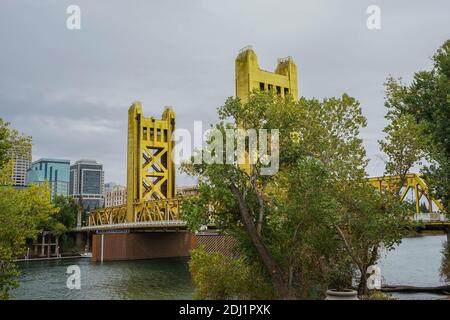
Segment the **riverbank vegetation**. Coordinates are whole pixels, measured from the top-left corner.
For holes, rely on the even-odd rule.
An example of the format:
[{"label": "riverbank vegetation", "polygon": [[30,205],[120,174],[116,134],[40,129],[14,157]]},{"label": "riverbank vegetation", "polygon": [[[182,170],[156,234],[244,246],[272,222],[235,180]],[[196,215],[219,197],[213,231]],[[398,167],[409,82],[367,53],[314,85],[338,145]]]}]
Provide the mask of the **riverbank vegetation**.
[{"label": "riverbank vegetation", "polygon": [[[403,83],[401,79],[389,77],[386,86],[386,105],[388,112],[386,117],[389,123],[384,130],[386,134],[385,140],[380,141],[381,150],[385,152],[388,157],[386,165],[386,174],[397,174],[404,178],[404,174],[415,165],[422,165],[422,160],[426,160],[426,164],[422,166],[421,171],[427,178],[431,192],[441,201],[448,217],[450,206],[450,40],[447,40],[432,57],[433,67],[428,71],[421,71],[414,73],[412,82],[408,84]],[[450,243],[445,243],[442,250],[443,256],[441,268],[442,279],[450,282]],[[424,208],[425,213],[429,208]]]},{"label": "riverbank vegetation", "polygon": [[[268,92],[254,92],[246,103],[230,97],[219,111],[222,121],[215,128],[223,132],[239,123],[246,123],[250,128],[271,130],[279,128],[279,171],[271,176],[262,174],[263,163],[259,160],[248,171],[232,164],[198,163],[184,163],[183,170],[199,178],[199,195],[184,204],[185,215],[190,227],[195,230],[212,219],[219,229],[237,239],[240,246],[240,264],[246,264],[241,270],[250,269],[264,285],[272,289],[265,298],[275,297],[283,299],[300,298],[322,298],[327,288],[350,288],[355,274],[359,274],[358,288],[361,294],[366,294],[367,268],[378,260],[381,246],[388,250],[401,241],[409,226],[408,209],[389,193],[376,191],[367,185],[365,169],[367,162],[359,131],[366,121],[356,100],[344,94],[341,98],[326,99],[322,101],[302,99],[298,101],[281,98]],[[200,288],[214,285],[223,278],[217,275],[221,269],[208,264],[202,268],[191,267],[193,278],[197,285],[196,298],[208,298]],[[224,153],[211,138],[205,152]],[[199,257],[205,257],[194,251],[191,261],[191,266],[197,266]],[[221,290],[222,298],[234,298],[227,290]],[[223,257],[223,265],[227,265],[228,257]],[[247,287],[245,283],[240,283],[240,289]]]},{"label": "riverbank vegetation", "polygon": [[58,211],[50,200],[50,195],[47,185],[38,186],[34,185],[24,189],[15,189],[12,185],[12,172],[13,164],[11,154],[11,149],[15,148],[14,152],[20,152],[21,148],[26,149],[30,144],[30,138],[22,135],[16,131],[9,128],[9,124],[0,119],[0,178],[1,182],[0,189],[0,293],[0,299],[7,299],[9,296],[9,291],[18,285],[17,279],[18,273],[14,260],[17,254],[24,251],[27,239],[33,238],[51,221],[51,217]]},{"label": "riverbank vegetation", "polygon": [[428,160],[421,170],[428,178],[428,182],[432,192],[442,203],[447,213],[449,213],[450,199],[450,55],[450,40],[447,40],[437,51],[432,58],[433,66],[430,71],[421,71],[414,73],[412,82],[408,84],[403,83],[401,79],[389,77],[386,86],[386,105],[388,112],[386,118],[390,122],[384,130],[387,135],[386,139],[380,142],[381,150],[385,152],[388,157],[386,165],[386,172],[390,174],[397,174],[402,175],[415,165],[422,165],[421,160]]}]

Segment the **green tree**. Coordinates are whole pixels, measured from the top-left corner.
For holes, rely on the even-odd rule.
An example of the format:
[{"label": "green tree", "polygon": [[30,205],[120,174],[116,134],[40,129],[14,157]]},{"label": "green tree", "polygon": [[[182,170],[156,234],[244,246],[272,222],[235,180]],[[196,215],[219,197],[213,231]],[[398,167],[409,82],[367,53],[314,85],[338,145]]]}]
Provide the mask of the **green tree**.
[{"label": "green tree", "polygon": [[440,270],[440,274],[442,279],[445,281],[450,282],[450,242],[446,241],[443,245],[442,254],[443,254],[442,259]]},{"label": "green tree", "polygon": [[20,133],[16,130],[10,128],[9,123],[0,118],[0,185],[12,185],[13,183],[12,179],[14,164],[12,154],[13,153],[19,157],[24,158],[28,158],[31,148],[31,137]]},{"label": "green tree", "polygon": [[10,150],[11,146],[11,142],[9,138],[11,134],[11,130],[8,128],[9,124],[5,122],[4,121],[4,120],[0,118],[0,168],[2,168],[9,162],[10,158],[8,154],[9,149]]},{"label": "green tree", "polygon": [[8,299],[10,289],[17,287],[17,279],[18,273],[14,262],[14,258],[25,250],[26,239],[35,238],[39,231],[49,222],[50,218],[57,210],[49,200],[50,196],[48,189],[44,186],[32,186],[28,188],[20,190],[9,187],[1,187],[0,190],[0,222],[0,299]]},{"label": "green tree", "polygon": [[[282,172],[276,177],[276,186],[284,186],[286,192],[279,192],[272,190],[268,195],[274,204],[264,230],[270,250],[274,253],[285,271],[289,288],[295,298],[320,298],[328,287],[332,286],[336,288],[351,287],[351,267],[345,254],[343,245],[336,236],[333,226],[339,221],[338,204],[334,195],[334,181],[330,172],[321,161],[311,157],[307,157],[298,161],[288,171]],[[338,273],[344,271],[345,275]]]},{"label": "green tree", "polygon": [[17,279],[18,275],[18,271],[14,262],[14,258],[25,250],[26,239],[34,238],[37,234],[51,219],[51,217],[57,210],[50,201],[50,194],[47,185],[37,186],[32,186],[28,188],[19,190],[12,187],[12,174],[13,163],[11,159],[11,148],[17,148],[13,151],[18,152],[30,146],[30,138],[19,134],[17,131],[9,129],[8,125],[0,118],[0,177],[2,186],[0,186],[0,295],[0,299],[7,299],[9,296],[9,291],[18,286]]},{"label": "green tree", "polygon": [[[332,199],[335,181],[356,179],[365,176],[366,159],[359,133],[360,127],[365,126],[366,121],[356,100],[346,95],[321,101],[302,99],[296,101],[281,98],[269,93],[254,92],[247,103],[243,104],[239,99],[230,98],[217,110],[222,121],[231,120],[231,124],[221,122],[214,127],[226,137],[226,129],[240,127],[259,129],[279,129],[279,172],[273,175],[262,175],[263,164],[260,157],[246,172],[234,164],[239,156],[235,153],[230,161],[225,164],[203,161],[184,163],[182,170],[199,178],[199,195],[183,204],[184,214],[190,228],[194,231],[212,219],[221,231],[232,235],[239,241],[242,254],[255,270],[261,270],[261,278],[270,280],[277,298],[309,297],[324,283],[331,280],[329,275],[339,273],[330,266],[339,264],[339,253],[346,252],[342,242],[336,241],[336,231],[332,222],[337,219],[333,206],[337,202]],[[217,144],[217,138],[212,134],[205,149],[200,152],[212,155],[214,159],[227,159],[224,148],[226,141]],[[326,270],[330,272],[321,277],[319,270]],[[333,277],[335,284],[338,277]],[[327,188],[331,188],[328,195]]]},{"label": "green tree", "polygon": [[68,234],[69,231],[76,226],[76,221],[78,213],[81,209],[80,205],[73,198],[60,195],[53,198],[53,202],[58,211],[52,218],[46,229],[54,233],[55,235],[60,236],[60,245],[63,252],[73,247],[73,240]]},{"label": "green tree", "polygon": [[193,281],[195,284],[194,299],[266,299],[272,297],[273,293],[272,289],[265,279],[261,278],[260,274],[254,271],[245,260],[245,257],[228,257],[218,252],[206,253],[202,247],[192,251],[189,266]]},{"label": "green tree", "polygon": [[334,225],[337,233],[343,242],[346,250],[359,272],[360,277],[358,283],[358,293],[365,296],[368,292],[367,283],[367,271],[370,266],[376,264],[380,256],[380,249],[382,248],[386,251],[390,251],[401,242],[402,238],[407,235],[412,226],[410,219],[411,213],[408,209],[408,204],[399,202],[397,195],[388,190],[381,192],[375,189],[364,181],[359,182],[343,183],[339,185],[339,189],[336,193],[336,197],[339,204],[339,217],[340,221]]},{"label": "green tree", "polygon": [[[394,117],[413,116],[420,128],[416,133],[424,136],[427,142],[425,150],[431,163],[422,170],[429,177],[430,187],[432,191],[442,202],[448,213],[450,202],[450,99],[450,40],[447,40],[437,51],[433,57],[433,68],[429,71],[415,72],[412,83],[408,85],[403,84],[400,80],[388,79],[387,105]],[[414,143],[422,138],[411,139]]]},{"label": "green tree", "polygon": [[53,202],[59,210],[57,214],[52,217],[54,222],[62,224],[65,228],[68,231],[75,227],[76,223],[77,215],[80,209],[80,205],[76,201],[74,198],[60,195],[54,197]]},{"label": "green tree", "polygon": [[396,186],[392,186],[398,195],[406,179],[406,175],[416,164],[420,165],[425,156],[426,141],[424,133],[424,126],[416,121],[412,115],[408,114],[394,115],[389,113],[386,117],[390,122],[384,129],[386,136],[383,140],[379,140],[380,149],[387,155],[388,159],[385,165],[385,174],[390,175],[398,175],[400,178],[400,183]]}]

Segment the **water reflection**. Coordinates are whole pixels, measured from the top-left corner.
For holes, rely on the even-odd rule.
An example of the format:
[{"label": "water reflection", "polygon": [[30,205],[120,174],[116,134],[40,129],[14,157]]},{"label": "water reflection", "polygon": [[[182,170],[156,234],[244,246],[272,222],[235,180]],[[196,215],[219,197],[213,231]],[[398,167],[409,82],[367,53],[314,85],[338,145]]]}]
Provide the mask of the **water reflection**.
[{"label": "water reflection", "polygon": [[[19,288],[12,292],[11,299],[191,299],[193,288],[191,282],[186,259],[162,259],[131,261],[124,261],[97,263],[92,263],[87,259],[70,259],[46,261],[34,261],[20,263],[21,275]],[[71,290],[66,287],[66,282],[69,275],[66,272],[67,266],[77,264],[81,270],[81,290]]]},{"label": "water reflection", "polygon": [[[98,263],[91,263],[89,259],[72,259],[23,262],[19,264],[21,270],[20,287],[11,293],[11,299],[191,299],[193,290],[187,263],[187,259],[162,259],[131,261],[122,261]],[[446,236],[427,236],[423,237],[405,238],[396,250],[382,256],[380,264],[384,282],[392,285],[437,286],[446,284],[440,277],[443,244],[446,240]],[[66,273],[67,265],[78,264],[81,270],[81,290],[71,290],[66,287],[66,282],[69,275]],[[403,299],[436,299],[442,297],[434,294],[395,294],[396,297]]]},{"label": "water reflection", "polygon": [[[443,245],[446,241],[446,236],[442,235],[427,236],[407,238],[403,239],[401,244],[397,248],[381,258],[380,265],[384,282],[390,285],[432,286],[440,286],[446,284],[440,277],[440,270],[442,259],[442,251]],[[420,293],[416,294],[393,294],[400,299],[436,299],[444,297],[434,294],[425,294]]]}]

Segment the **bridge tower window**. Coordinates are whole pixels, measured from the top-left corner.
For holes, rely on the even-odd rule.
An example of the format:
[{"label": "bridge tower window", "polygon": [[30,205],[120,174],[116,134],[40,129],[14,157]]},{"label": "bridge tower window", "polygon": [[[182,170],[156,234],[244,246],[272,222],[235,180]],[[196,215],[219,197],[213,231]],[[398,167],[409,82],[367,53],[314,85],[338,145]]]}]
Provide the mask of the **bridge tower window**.
[{"label": "bridge tower window", "polygon": [[143,127],[143,140],[147,140],[147,127]]},{"label": "bridge tower window", "polygon": [[157,128],[157,141],[160,142],[161,142],[161,129],[159,128]]},{"label": "bridge tower window", "polygon": [[150,128],[149,132],[150,130],[150,141],[154,141],[154,128]]}]

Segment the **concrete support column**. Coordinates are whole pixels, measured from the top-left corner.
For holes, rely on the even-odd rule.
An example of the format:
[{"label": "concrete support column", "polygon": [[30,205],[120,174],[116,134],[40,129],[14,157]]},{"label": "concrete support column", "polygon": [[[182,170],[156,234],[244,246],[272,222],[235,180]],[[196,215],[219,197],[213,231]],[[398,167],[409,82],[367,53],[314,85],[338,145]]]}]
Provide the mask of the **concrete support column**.
[{"label": "concrete support column", "polygon": [[188,257],[190,253],[192,240],[192,234],[188,232],[154,232],[150,233],[114,233],[94,234],[92,241],[92,261],[129,260],[175,257]]},{"label": "concrete support column", "polygon": [[90,249],[90,245],[91,247],[90,243],[91,233],[88,231],[86,234],[86,247],[88,252]]},{"label": "concrete support column", "polygon": [[45,254],[45,234],[46,236],[45,232],[42,233],[41,244],[41,252],[40,256],[42,256],[42,258]]},{"label": "concrete support column", "polygon": [[82,250],[84,250],[85,244],[84,238],[84,234],[81,232],[77,232],[75,235],[75,246],[78,248],[82,248]]},{"label": "concrete support column", "polygon": [[78,210],[77,215],[77,227],[81,227],[82,225],[82,210],[80,210],[82,209]]},{"label": "concrete support column", "polygon": [[55,246],[55,253],[58,258],[59,254],[59,236],[56,236],[55,241],[56,245]]},{"label": "concrete support column", "polygon": [[47,257],[49,258],[51,255],[51,235],[52,237],[51,233],[48,233],[47,251]]}]

